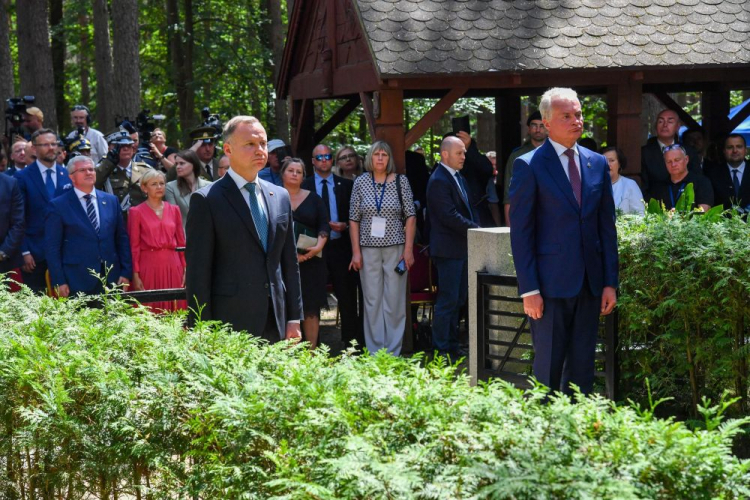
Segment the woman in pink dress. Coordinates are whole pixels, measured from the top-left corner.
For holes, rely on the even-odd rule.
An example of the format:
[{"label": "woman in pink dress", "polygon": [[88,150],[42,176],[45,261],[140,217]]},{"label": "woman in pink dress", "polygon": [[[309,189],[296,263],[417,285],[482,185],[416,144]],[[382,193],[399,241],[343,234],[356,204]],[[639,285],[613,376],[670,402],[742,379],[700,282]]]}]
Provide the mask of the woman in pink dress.
[{"label": "woman in pink dress", "polygon": [[[128,220],[128,230],[130,238],[133,262],[133,277],[131,289],[138,290],[150,290],[184,287],[185,265],[184,253],[176,251],[176,247],[185,247],[185,237],[179,208],[164,201],[166,178],[162,172],[150,169],[140,180],[141,189],[147,194],[147,201],[129,209]],[[169,311],[186,308],[186,300],[167,302],[156,302],[147,304],[156,312]]]}]

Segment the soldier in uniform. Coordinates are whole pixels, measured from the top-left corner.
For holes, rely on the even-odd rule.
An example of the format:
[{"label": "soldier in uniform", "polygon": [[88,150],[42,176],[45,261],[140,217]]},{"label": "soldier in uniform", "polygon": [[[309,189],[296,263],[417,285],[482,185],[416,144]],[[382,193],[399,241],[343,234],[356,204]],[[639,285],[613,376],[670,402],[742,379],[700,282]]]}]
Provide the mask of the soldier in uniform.
[{"label": "soldier in uniform", "polygon": [[106,137],[111,149],[107,155],[96,168],[96,188],[115,195],[119,202],[125,217],[129,208],[145,201],[146,196],[140,187],[140,178],[151,168],[145,163],[134,161],[134,143],[127,130],[122,129]]},{"label": "soldier in uniform", "polygon": [[91,156],[91,144],[84,136],[79,136],[79,138],[74,140],[68,145],[69,159],[71,159],[76,156]]},{"label": "soldier in uniform", "polygon": [[[189,148],[196,152],[201,164],[200,177],[212,182],[220,178],[219,171],[219,159],[215,156],[217,142],[220,136],[220,132],[212,126],[202,126],[190,132],[190,137],[194,144]],[[173,166],[167,173],[167,180],[171,181],[177,178],[176,170]]]}]

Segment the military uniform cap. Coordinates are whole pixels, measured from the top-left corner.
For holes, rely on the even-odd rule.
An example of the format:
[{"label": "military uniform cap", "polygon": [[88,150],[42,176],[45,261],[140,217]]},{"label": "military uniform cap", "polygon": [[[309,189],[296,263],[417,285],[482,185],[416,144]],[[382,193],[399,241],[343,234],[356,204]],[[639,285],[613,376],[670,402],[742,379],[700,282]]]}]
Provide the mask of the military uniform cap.
[{"label": "military uniform cap", "polygon": [[215,128],[210,126],[205,126],[194,129],[190,133],[190,137],[192,141],[214,142],[219,139],[219,134]]},{"label": "military uniform cap", "polygon": [[127,131],[128,130],[120,129],[119,130],[110,134],[106,138],[107,144],[124,145],[130,145],[134,144],[134,142]]},{"label": "military uniform cap", "polygon": [[91,150],[91,143],[85,137],[81,137],[70,143],[68,148],[70,152],[76,151],[80,151]]}]

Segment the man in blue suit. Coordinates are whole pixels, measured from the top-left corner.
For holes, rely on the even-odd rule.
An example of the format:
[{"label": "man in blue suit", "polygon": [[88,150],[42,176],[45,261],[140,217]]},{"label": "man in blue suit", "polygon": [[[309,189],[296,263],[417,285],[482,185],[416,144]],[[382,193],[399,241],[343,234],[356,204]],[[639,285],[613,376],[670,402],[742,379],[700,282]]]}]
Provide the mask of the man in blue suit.
[{"label": "man in blue suit", "polygon": [[552,88],[543,95],[540,106],[542,117],[549,134],[546,142],[537,149],[518,158],[514,163],[510,191],[511,247],[525,313],[529,316],[535,355],[533,368],[536,378],[553,390],[571,394],[570,384],[578,385],[583,393],[591,393],[594,377],[594,361],[599,315],[611,313],[615,305],[618,282],[618,261],[614,203],[607,161],[603,156],[577,145],[583,126],[580,102],[572,89]]},{"label": "man in blue suit", "polygon": [[44,293],[46,289],[45,274],[48,268],[45,251],[45,228],[44,223],[47,207],[51,200],[63,193],[65,189],[70,189],[71,182],[65,169],[55,165],[58,143],[56,134],[51,129],[40,129],[33,134],[31,140],[37,160],[15,174],[25,200],[26,231],[21,250],[23,257],[22,275],[24,283],[36,293]]},{"label": "man in blue suit", "polygon": [[0,273],[7,273],[21,266],[22,261],[20,249],[24,234],[24,201],[17,180],[10,176],[0,174]]},{"label": "man in blue suit", "polygon": [[132,275],[132,265],[130,245],[124,225],[119,203],[115,196],[95,189],[96,173],[93,161],[90,157],[78,156],[70,160],[67,168],[74,187],[50,202],[45,225],[46,237],[46,252],[51,282],[60,297],[64,297],[81,292],[87,294],[102,293],[103,287],[100,278],[106,276],[106,283],[127,285]]},{"label": "man in blue suit", "polygon": [[443,141],[440,148],[441,161],[436,165],[428,182],[426,195],[430,228],[430,255],[437,270],[439,283],[433,322],[433,348],[443,355],[450,355],[455,359],[465,354],[459,350],[458,332],[459,313],[467,298],[468,292],[468,250],[467,229],[480,227],[476,222],[478,215],[471,206],[466,183],[460,172],[463,168],[466,157],[465,143],[459,138],[454,136],[447,136]]}]

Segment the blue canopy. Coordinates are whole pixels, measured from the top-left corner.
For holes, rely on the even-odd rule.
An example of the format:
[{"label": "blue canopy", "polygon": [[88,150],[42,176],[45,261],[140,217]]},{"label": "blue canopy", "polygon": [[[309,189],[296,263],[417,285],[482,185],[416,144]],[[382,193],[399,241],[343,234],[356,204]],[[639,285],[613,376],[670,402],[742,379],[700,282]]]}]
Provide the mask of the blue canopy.
[{"label": "blue canopy", "polygon": [[[750,115],[732,132],[743,135],[743,136],[748,143],[750,143]],[[739,105],[731,108],[728,116],[731,120],[742,108],[750,103],[750,98]]]}]

